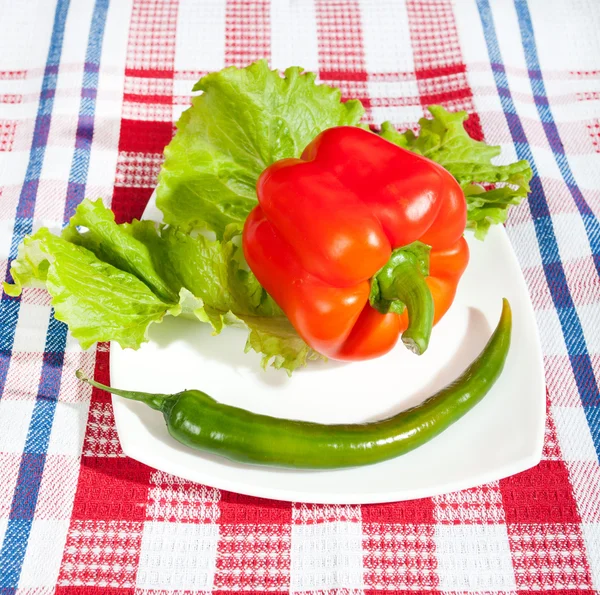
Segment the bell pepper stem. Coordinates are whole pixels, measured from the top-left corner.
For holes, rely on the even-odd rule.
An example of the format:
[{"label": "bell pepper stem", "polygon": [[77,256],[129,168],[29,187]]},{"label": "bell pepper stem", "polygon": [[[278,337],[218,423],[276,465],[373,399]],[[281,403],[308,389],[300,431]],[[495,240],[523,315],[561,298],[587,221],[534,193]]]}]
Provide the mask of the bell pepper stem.
[{"label": "bell pepper stem", "polygon": [[112,388],[96,381],[88,378],[83,371],[80,369],[75,372],[78,379],[89,384],[94,387],[117,395],[127,399],[143,402],[152,408],[159,411],[163,411],[165,404],[173,395],[156,394]]},{"label": "bell pepper stem", "polygon": [[417,241],[402,247],[396,248],[392,253],[389,260],[372,279],[369,301],[371,306],[382,314],[392,313],[401,314],[406,307],[408,318],[408,326],[402,335],[403,344],[415,354],[420,355],[427,349],[433,324],[434,312],[434,304],[431,292],[426,282],[426,278],[429,274],[429,255],[431,247],[421,242]]},{"label": "bell pepper stem", "polygon": [[394,251],[389,261],[375,276],[375,290],[371,287],[371,294],[375,297],[371,301],[371,305],[382,313],[393,312],[399,313],[403,311],[405,306],[408,311],[408,327],[402,334],[402,341],[409,350],[418,355],[424,353],[427,348],[433,325],[433,317],[434,309],[433,298],[425,280],[428,270],[428,260],[425,267],[423,257],[418,251],[428,255],[422,248],[430,249],[423,244],[412,249],[400,248]]},{"label": "bell pepper stem", "polygon": [[434,304],[431,292],[423,276],[409,259],[395,263],[391,277],[391,283],[381,284],[382,296],[387,300],[399,300],[406,306],[408,315],[408,326],[401,337],[404,344],[409,350],[418,355],[424,353],[428,346],[433,324],[434,312]]}]

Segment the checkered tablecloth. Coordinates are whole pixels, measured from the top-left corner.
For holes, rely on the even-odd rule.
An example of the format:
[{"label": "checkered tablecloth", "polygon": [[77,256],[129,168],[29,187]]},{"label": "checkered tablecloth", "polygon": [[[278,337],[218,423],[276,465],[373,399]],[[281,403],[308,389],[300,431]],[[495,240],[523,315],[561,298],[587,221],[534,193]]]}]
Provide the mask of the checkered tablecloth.
[{"label": "checkered tablecloth", "polygon": [[176,119],[189,102],[191,86],[203,73],[267,57],[275,68],[299,64],[364,103],[371,124],[389,119],[400,127],[413,126],[429,103],[468,110],[471,135],[502,146],[505,159],[528,158],[535,171],[530,200],[512,211],[507,228],[534,302],[545,358],[548,412],[543,461],[530,471],[479,488],[419,501],[365,506],[320,506],[261,500],[187,482],[130,460],[121,453],[109,397],[74,380],[79,366],[103,382],[109,381],[107,344],[84,353],[53,317],[46,292],[28,288],[19,300],[3,294],[0,305],[0,594],[122,595],[204,593],[457,593],[600,592],[600,577],[600,2],[596,0],[146,0],[0,0],[0,272],[3,277],[22,237],[43,225],[59,230],[83,197],[102,197],[121,221],[140,216],[153,188]]}]

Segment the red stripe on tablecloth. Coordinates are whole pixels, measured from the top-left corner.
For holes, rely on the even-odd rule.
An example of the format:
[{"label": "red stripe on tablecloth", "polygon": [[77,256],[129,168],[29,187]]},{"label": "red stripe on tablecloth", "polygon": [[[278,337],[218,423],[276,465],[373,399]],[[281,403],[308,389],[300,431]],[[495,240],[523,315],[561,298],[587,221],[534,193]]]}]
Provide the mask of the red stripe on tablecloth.
[{"label": "red stripe on tablecloth", "polygon": [[0,71],[0,80],[24,80],[27,76],[27,70],[20,70],[16,71]]},{"label": "red stripe on tablecloth", "polygon": [[124,96],[124,101],[136,103],[142,103],[161,104],[172,105],[173,101],[171,96],[154,94],[154,95],[149,94],[145,94],[126,93]]},{"label": "red stripe on tablecloth", "polygon": [[539,465],[527,471],[502,480],[500,482],[507,522],[516,524],[527,523],[580,523],[581,521],[572,491],[567,468],[562,460],[543,460]]},{"label": "red stripe on tablecloth", "polygon": [[368,76],[366,66],[360,6],[358,0],[317,0],[315,5],[317,24],[317,33],[319,64],[319,78],[341,89],[343,99],[356,98],[362,100],[367,111],[366,120],[371,121],[368,101]]},{"label": "red stripe on tablecloth", "polygon": [[[147,171],[145,155],[152,159],[156,154],[160,154],[173,136],[172,110],[173,98],[173,80],[175,68],[176,36],[178,4],[177,0],[134,0],[126,58],[125,89],[140,89],[140,92],[125,92],[117,168],[117,184],[114,190],[112,205],[117,222],[123,222],[140,217],[155,187],[155,178]],[[131,178],[138,180],[132,188],[122,184],[123,170],[127,170]],[[132,156],[137,158],[139,165],[139,175],[132,169]],[[152,174],[157,173],[157,167],[152,167]],[[155,92],[147,92],[150,84]],[[148,79],[156,79],[159,83]]]},{"label": "red stripe on tablecloth", "polygon": [[174,71],[156,68],[133,68],[127,67],[125,70],[125,76],[131,78],[149,78],[174,79]]},{"label": "red stripe on tablecloth", "polygon": [[479,117],[475,112],[472,91],[469,84],[463,59],[451,0],[429,2],[422,0],[407,0],[407,10],[415,67],[415,72],[421,103],[425,107],[432,104],[441,103],[453,111],[465,110],[471,115],[466,125],[470,135],[479,140],[484,139]]},{"label": "red stripe on tablecloth", "polygon": [[261,58],[270,59],[270,0],[254,0],[250,3],[246,0],[227,0],[225,22],[225,65],[242,67]]},{"label": "red stripe on tablecloth", "polygon": [[0,152],[8,152],[12,150],[16,133],[17,126],[18,122],[10,120],[0,120]]},{"label": "red stripe on tablecloth", "polygon": [[[221,490],[219,505],[220,514],[214,587],[216,593],[288,593],[290,578],[291,503],[255,498]],[[228,0],[226,6],[225,64],[242,67],[260,58],[270,59],[270,2],[263,0],[248,2],[241,0]]]}]

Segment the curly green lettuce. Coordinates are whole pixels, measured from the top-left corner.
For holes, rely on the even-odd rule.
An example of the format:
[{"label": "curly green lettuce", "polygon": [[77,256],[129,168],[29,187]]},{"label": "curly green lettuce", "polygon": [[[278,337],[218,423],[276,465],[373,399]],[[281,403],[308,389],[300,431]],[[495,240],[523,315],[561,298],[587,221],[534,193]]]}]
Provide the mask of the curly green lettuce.
[{"label": "curly green lettuce", "polygon": [[[468,215],[467,227],[474,229],[477,238],[483,239],[491,225],[505,223],[510,205],[518,205],[528,194],[532,171],[528,162],[524,160],[505,165],[492,164],[492,160],[500,155],[501,148],[472,139],[464,127],[464,123],[468,116],[466,112],[451,113],[440,106],[431,106],[427,108],[433,117],[419,119],[420,130],[416,136],[411,129],[403,133],[398,132],[390,122],[384,122],[380,133],[382,137],[406,149],[424,156],[440,164],[452,174],[462,187],[467,201]],[[493,184],[494,188],[485,188]]]},{"label": "curly green lettuce", "polygon": [[[245,326],[249,332],[246,349],[262,353],[262,364],[292,371],[318,356],[298,335],[286,317],[246,267],[239,244],[244,219],[256,203],[255,185],[261,172],[272,163],[283,158],[298,157],[313,138],[328,127],[343,125],[358,126],[365,111],[358,100],[341,101],[340,90],[317,84],[315,75],[293,66],[280,75],[262,60],[241,69],[232,67],[204,76],[193,89],[201,92],[178,122],[176,135],[165,150],[166,159],[159,176],[157,204],[164,214],[164,222],[139,221],[117,225],[113,213],[99,202],[83,201],[60,237],[44,228],[24,240],[10,269],[15,284],[4,284],[5,292],[16,297],[26,285],[44,286],[51,293],[56,318],[67,323],[72,334],[86,348],[98,341],[115,341],[124,347],[138,348],[147,338],[148,328],[168,315],[187,315],[212,325],[215,333],[232,324]],[[482,239],[490,225],[504,222],[510,205],[517,204],[527,195],[532,172],[526,161],[503,165],[492,164],[501,149],[473,140],[464,129],[465,113],[450,113],[438,106],[431,106],[431,119],[421,118],[419,134],[396,131],[390,123],[383,123],[381,137],[442,164],[459,181],[467,199],[469,224]],[[204,236],[205,229],[215,233],[216,240]]]},{"label": "curly green lettuce", "polygon": [[318,357],[297,334],[287,319],[244,264],[239,243],[241,228],[233,223],[225,229],[222,240],[211,240],[202,235],[189,235],[174,227],[136,220],[127,224],[116,224],[113,213],[99,201],[83,200],[61,237],[54,235],[45,228],[26,238],[11,266],[14,285],[5,284],[4,290],[10,295],[19,295],[23,286],[43,284],[51,295],[56,318],[66,323],[73,336],[86,348],[99,341],[115,341],[123,347],[138,348],[147,338],[149,325],[162,321],[165,315],[189,315],[211,324],[216,334],[230,324],[245,326],[249,332],[246,350],[252,349],[262,354],[262,364],[291,371]]},{"label": "curly green lettuce", "polygon": [[192,99],[192,106],[183,113],[177,125],[177,133],[165,150],[165,161],[159,176],[157,192],[157,205],[164,215],[164,221],[186,230],[208,228],[221,238],[227,225],[233,223],[241,224],[256,203],[256,182],[260,174],[267,166],[283,158],[299,157],[305,147],[318,133],[333,126],[358,124],[365,111],[358,99],[342,102],[340,90],[315,83],[316,75],[296,66],[286,69],[283,76],[276,70],[270,70],[265,59],[243,68],[231,67],[206,75],[192,89],[203,93]]}]

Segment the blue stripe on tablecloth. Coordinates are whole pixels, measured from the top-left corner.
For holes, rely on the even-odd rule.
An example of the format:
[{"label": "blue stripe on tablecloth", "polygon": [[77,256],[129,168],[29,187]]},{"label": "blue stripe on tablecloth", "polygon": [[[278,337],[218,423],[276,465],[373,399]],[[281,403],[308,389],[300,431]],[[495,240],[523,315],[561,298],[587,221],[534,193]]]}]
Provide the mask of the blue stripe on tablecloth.
[{"label": "blue stripe on tablecloth", "polygon": [[535,104],[547,138],[560,172],[580,214],[584,223],[597,271],[600,275],[600,223],[596,218],[576,183],[566,155],[558,127],[555,122],[552,114],[539,60],[532,23],[527,1],[515,0],[516,8],[527,66]]},{"label": "blue stripe on tablecloth", "polygon": [[[530,12],[526,0],[515,0],[515,4],[526,61],[535,104],[550,146],[562,177],[582,218],[590,246],[594,264],[597,272],[600,276],[600,223],[594,215],[577,184],[565,153],[559,130],[552,114],[540,64]],[[577,378],[578,368],[574,368],[582,402],[597,454],[600,462],[600,399],[598,387],[590,364],[589,372],[584,366],[581,378]]]},{"label": "blue stripe on tablecloth", "polygon": [[[60,386],[67,332],[66,325],[58,321],[51,315],[46,340],[41,377],[23,454],[0,559],[2,595],[12,595],[17,588],[33,520],[49,442]],[[64,216],[66,223],[82,199],[88,174],[91,145],[93,134],[100,61],[109,0],[96,0],[89,34],[83,80],[75,149],[69,178]]]},{"label": "blue stripe on tablecloth", "polygon": [[[598,389],[580,320],[570,293],[560,255],[546,196],[542,185],[534,158],[513,100],[501,55],[490,6],[489,0],[477,0],[478,7],[493,73],[501,103],[514,144],[519,159],[527,159],[531,164],[534,174],[531,184],[531,192],[528,202],[532,216],[545,274],[561,326],[569,357],[580,396],[594,440],[595,447],[600,461],[600,446],[598,433],[594,429],[594,416],[592,404],[597,403]],[[533,86],[534,81],[541,81],[541,72],[538,68],[529,73],[534,93],[540,89]],[[527,37],[526,33],[522,32],[523,38]],[[551,113],[547,110],[545,117]],[[532,39],[527,43],[535,43]]]},{"label": "blue stripe on tablecloth", "polygon": [[[18,245],[26,234],[32,231],[34,206],[48,138],[59,64],[61,58],[66,19],[70,0],[58,0],[56,8],[49,50],[41,90],[27,170],[17,206],[11,249],[9,255],[11,259],[15,257]],[[0,584],[2,595],[11,595],[15,592],[28,540],[22,540],[21,535],[29,533],[32,515],[25,519],[21,519],[17,508],[31,508],[31,500],[26,490],[33,476],[41,476],[43,465],[42,456],[35,454],[23,454],[19,474],[19,480],[23,488],[16,506],[14,496],[11,514],[17,511],[17,518],[11,518],[6,531],[0,555]],[[0,319],[3,323],[0,327],[0,398],[3,391],[10,362],[20,303],[19,298],[12,298],[4,294],[0,303]]]},{"label": "blue stripe on tablecloth", "polygon": [[[26,235],[32,232],[34,207],[49,133],[59,66],[61,57],[66,19],[70,0],[58,0],[54,20],[49,50],[40,93],[40,97],[27,169],[17,206],[9,257],[10,261],[16,257],[18,246]],[[0,399],[2,397],[11,357],[20,304],[20,299],[11,297],[3,293],[0,303],[0,371]],[[6,281],[11,281],[10,274],[7,270]]]},{"label": "blue stripe on tablecloth", "polygon": [[67,195],[65,205],[64,218],[65,224],[74,213],[77,206],[83,199],[87,180],[93,135],[100,62],[107,9],[108,11],[109,0],[97,0],[92,19],[84,69],[79,117],[77,126],[75,151],[68,183]]}]

